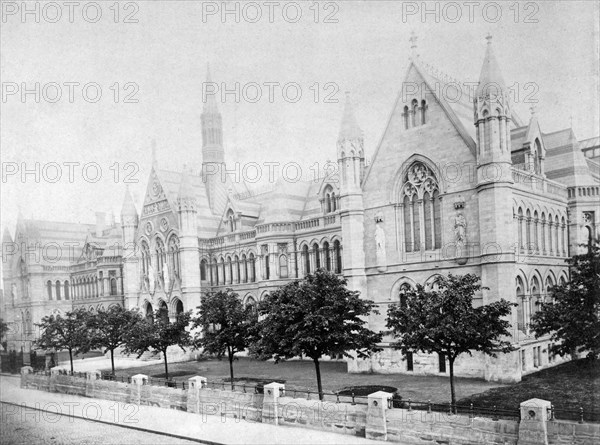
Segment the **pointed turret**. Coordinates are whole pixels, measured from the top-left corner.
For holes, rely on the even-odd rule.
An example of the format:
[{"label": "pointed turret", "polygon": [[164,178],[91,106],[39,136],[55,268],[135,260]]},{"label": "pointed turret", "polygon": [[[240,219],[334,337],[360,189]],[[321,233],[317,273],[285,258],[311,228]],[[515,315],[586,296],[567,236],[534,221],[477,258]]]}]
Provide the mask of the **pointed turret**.
[{"label": "pointed turret", "polygon": [[182,202],[190,200],[195,201],[195,193],[192,185],[190,176],[185,165],[182,174],[182,178],[179,189],[178,194],[178,201]]},{"label": "pointed turret", "polygon": [[341,174],[341,190],[359,189],[364,173],[364,140],[363,133],[357,122],[354,112],[349,92],[346,92],[346,101],[344,111],[337,143],[338,153],[338,163]]},{"label": "pointed turret", "polygon": [[474,100],[474,123],[477,129],[477,140],[478,148],[477,153],[478,161],[480,165],[496,162],[511,164],[511,141],[510,132],[511,112],[508,92],[492,48],[491,35],[488,35],[486,53],[481,72],[479,85],[476,91],[476,96]]},{"label": "pointed turret", "polygon": [[346,91],[346,101],[342,120],[339,134],[338,141],[358,139],[363,139],[363,132],[359,126],[356,120],[353,107],[350,98],[350,93]]},{"label": "pointed turret", "polygon": [[5,243],[12,243],[13,241],[12,237],[8,228],[6,227],[5,226],[3,233],[2,242]]},{"label": "pointed turret", "polygon": [[479,84],[476,93],[477,97],[485,97],[491,94],[498,94],[503,91],[506,91],[506,85],[504,80],[498,63],[493,50],[492,41],[492,36],[488,34],[487,38],[487,46],[486,53],[480,75],[479,80]]},{"label": "pointed turret", "polygon": [[135,204],[129,190],[129,187],[127,187],[121,211],[122,218],[125,217],[133,218],[137,220],[138,215],[136,209]]}]

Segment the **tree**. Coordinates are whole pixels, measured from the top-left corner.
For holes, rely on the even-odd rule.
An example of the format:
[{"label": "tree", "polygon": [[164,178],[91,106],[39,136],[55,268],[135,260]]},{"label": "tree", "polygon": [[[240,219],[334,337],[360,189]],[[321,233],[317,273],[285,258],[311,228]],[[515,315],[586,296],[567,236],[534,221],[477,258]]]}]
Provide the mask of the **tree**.
[{"label": "tree", "polygon": [[73,354],[77,355],[81,352],[86,352],[90,347],[90,338],[87,324],[89,316],[89,312],[83,309],[75,309],[66,313],[64,317],[60,315],[51,315],[43,317],[40,323],[36,324],[40,327],[41,333],[40,338],[35,342],[36,346],[42,349],[67,350],[69,353],[71,372],[73,374]]},{"label": "tree", "polygon": [[7,323],[1,318],[0,319],[0,342],[4,337],[7,332],[8,332],[9,328]]},{"label": "tree", "polygon": [[359,293],[346,289],[346,279],[320,269],[314,275],[310,274],[301,281],[293,281],[266,296],[259,304],[259,320],[252,348],[253,353],[261,357],[272,357],[276,363],[282,360],[303,355],[312,359],[315,366],[319,396],[322,401],[323,397],[319,360],[325,354],[342,354],[347,357],[353,357],[347,352],[355,351],[358,357],[365,358],[372,352],[382,350],[375,345],[382,340],[382,334],[373,332],[364,326],[366,322],[365,318],[372,312],[376,313],[373,302],[359,298]]},{"label": "tree", "polygon": [[531,325],[537,338],[550,333],[552,341],[556,342],[551,346],[551,351],[556,354],[563,355],[586,352],[589,359],[593,360],[597,359],[600,353],[600,250],[596,241],[596,245],[590,245],[587,253],[567,259],[570,269],[571,278],[567,283],[556,286],[551,290],[552,302],[542,303],[540,311],[533,315]]},{"label": "tree", "polygon": [[174,322],[170,322],[167,309],[163,308],[159,308],[154,313],[150,319],[145,319],[140,322],[135,324],[130,331],[130,335],[126,342],[124,350],[125,353],[136,353],[138,358],[145,352],[149,351],[156,355],[162,353],[164,358],[165,378],[168,379],[168,374],[167,351],[170,346],[179,346],[185,353],[185,348],[193,343],[187,328],[190,323],[191,315],[189,311],[178,314]]},{"label": "tree", "polygon": [[113,306],[106,309],[100,309],[89,317],[88,322],[91,337],[90,342],[90,349],[103,348],[105,353],[110,352],[112,373],[113,377],[115,374],[114,359],[114,349],[125,345],[136,325],[142,321],[142,317],[137,310],[127,310],[120,306]]},{"label": "tree", "polygon": [[233,363],[236,353],[245,350],[249,344],[250,333],[257,320],[256,311],[252,306],[244,307],[238,295],[228,288],[227,290],[210,294],[203,299],[198,317],[193,320],[195,327],[201,327],[200,335],[195,340],[197,346],[203,347],[205,352],[216,355],[220,360],[226,353],[229,363],[232,391],[234,387],[234,380]]},{"label": "tree", "polygon": [[459,355],[465,353],[471,355],[474,350],[495,357],[497,352],[509,352],[513,350],[510,341],[501,339],[510,335],[510,323],[505,317],[509,315],[514,304],[502,299],[487,305],[473,307],[473,295],[484,288],[479,284],[479,277],[472,274],[462,276],[449,274],[447,278],[442,276],[436,281],[437,289],[427,290],[421,285],[417,285],[416,289],[404,288],[401,292],[401,304],[392,304],[388,310],[387,326],[398,341],[391,345],[396,349],[400,349],[404,353],[421,351],[427,353],[438,353],[448,357],[452,406],[455,406],[454,369],[454,362]]}]

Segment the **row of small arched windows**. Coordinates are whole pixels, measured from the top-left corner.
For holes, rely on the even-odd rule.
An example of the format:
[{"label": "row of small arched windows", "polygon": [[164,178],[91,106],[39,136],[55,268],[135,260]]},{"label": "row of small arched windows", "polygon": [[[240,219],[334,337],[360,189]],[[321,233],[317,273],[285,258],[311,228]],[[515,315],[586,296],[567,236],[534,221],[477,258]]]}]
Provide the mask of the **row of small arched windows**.
[{"label": "row of small arched windows", "polygon": [[[539,311],[542,303],[549,302],[552,287],[556,284],[550,274],[546,278],[543,289],[537,276],[534,275],[531,281],[529,294],[526,294],[526,288],[522,278],[517,276],[516,281],[517,311],[517,316],[518,330],[528,333],[532,315]],[[565,278],[561,276],[558,283],[562,285],[566,283]]]},{"label": "row of small arched windows", "polygon": [[202,281],[210,281],[210,284],[216,286],[227,284],[236,284],[256,281],[256,276],[255,257],[253,253],[248,254],[250,255],[243,254],[241,258],[237,255],[221,258],[220,262],[215,258],[209,263],[206,259],[202,259],[200,263],[200,277]]},{"label": "row of small arched windows", "polygon": [[559,221],[559,216],[550,214],[546,217],[545,211],[539,215],[537,210],[532,213],[528,208],[524,214],[522,208],[519,207],[515,216],[517,220],[518,242],[518,246],[522,252],[536,253],[541,255],[560,256],[567,256],[568,238],[566,221],[564,215]]},{"label": "row of small arched windows", "polygon": [[76,300],[88,298],[94,298],[105,295],[105,285],[110,296],[117,296],[119,292],[117,279],[116,277],[104,278],[101,271],[99,277],[91,277],[74,279],[71,285],[67,279],[63,284],[58,280],[54,283],[48,279],[46,284],[47,290],[47,295],[49,300],[69,300],[72,298]]},{"label": "row of small arched windows", "polygon": [[321,268],[323,268],[328,271],[332,271],[336,273],[342,273],[342,248],[339,240],[335,240],[332,246],[328,241],[324,241],[320,247],[315,241],[310,248],[308,244],[304,244],[301,249],[302,267],[302,271],[304,276]]},{"label": "row of small arched windows", "polygon": [[403,115],[404,121],[404,128],[407,130],[414,127],[427,124],[427,110],[428,106],[425,100],[422,100],[420,106],[417,99],[413,99],[411,103],[411,107],[405,106]]}]

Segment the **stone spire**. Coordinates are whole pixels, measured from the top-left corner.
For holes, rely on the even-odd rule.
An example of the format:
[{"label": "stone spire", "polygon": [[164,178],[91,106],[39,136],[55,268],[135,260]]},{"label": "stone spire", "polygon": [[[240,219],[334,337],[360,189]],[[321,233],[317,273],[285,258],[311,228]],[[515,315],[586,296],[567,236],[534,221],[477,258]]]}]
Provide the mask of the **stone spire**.
[{"label": "stone spire", "polygon": [[488,96],[491,94],[498,95],[502,92],[506,91],[506,85],[493,50],[492,43],[492,37],[490,33],[486,38],[487,42],[487,48],[479,80],[479,84],[476,93],[477,97],[483,97]]},{"label": "stone spire", "polygon": [[121,211],[121,217],[132,217],[137,218],[137,211],[132,197],[130,193],[129,186],[127,186],[123,203]]},{"label": "stone spire", "polygon": [[358,125],[354,112],[350,97],[350,92],[346,92],[346,101],[338,139],[340,141],[358,139],[363,139],[363,133],[361,129]]},{"label": "stone spire", "polygon": [[[203,113],[207,113],[218,114],[219,112],[216,99],[216,94],[206,94],[203,109]],[[204,92],[212,93],[216,91],[216,87],[213,83],[209,63],[207,63],[207,70]]]},{"label": "stone spire", "polygon": [[9,227],[5,227],[3,233],[2,243],[12,243],[13,241],[12,237],[8,228]]},{"label": "stone spire", "polygon": [[182,174],[182,178],[179,189],[178,194],[178,200],[182,201],[185,200],[195,200],[195,195],[190,176],[187,168],[184,164],[184,166]]}]

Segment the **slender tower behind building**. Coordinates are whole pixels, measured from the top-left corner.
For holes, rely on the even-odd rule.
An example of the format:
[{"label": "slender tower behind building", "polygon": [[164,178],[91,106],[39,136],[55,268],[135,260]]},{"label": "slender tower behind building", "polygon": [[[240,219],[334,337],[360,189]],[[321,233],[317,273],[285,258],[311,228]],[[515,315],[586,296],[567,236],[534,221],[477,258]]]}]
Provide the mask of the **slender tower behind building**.
[{"label": "slender tower behind building", "polygon": [[224,156],[223,139],[222,118],[217,106],[217,93],[212,94],[213,91],[218,91],[218,85],[212,81],[209,67],[207,67],[207,75],[205,85],[203,92],[205,93],[203,111],[201,116],[202,128],[202,169],[203,179],[206,185],[209,204],[213,213],[220,216],[223,210],[227,200],[227,190],[225,184],[224,167]]}]

